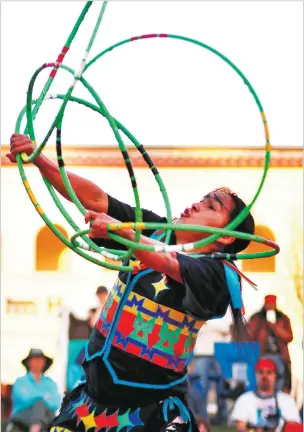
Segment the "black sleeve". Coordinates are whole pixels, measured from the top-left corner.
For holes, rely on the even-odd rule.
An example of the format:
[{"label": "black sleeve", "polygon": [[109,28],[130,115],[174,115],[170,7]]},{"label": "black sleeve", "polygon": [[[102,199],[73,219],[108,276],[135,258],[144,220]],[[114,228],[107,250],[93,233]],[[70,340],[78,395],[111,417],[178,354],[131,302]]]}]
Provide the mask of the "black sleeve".
[{"label": "black sleeve", "polygon": [[223,264],[215,260],[206,258],[193,258],[189,256],[177,253],[177,257],[180,267],[180,271],[185,289],[185,295],[183,301],[183,309],[197,318],[207,320],[225,314],[230,301],[230,297],[224,271]]},{"label": "black sleeve", "polygon": [[[108,195],[108,210],[107,214],[112,217],[122,222],[135,222],[135,208],[112,197],[113,196]],[[144,222],[166,223],[167,219],[156,214],[150,210],[142,209],[142,218]],[[104,239],[97,239],[93,241],[97,244],[97,245],[113,249],[126,249],[123,245],[112,240]],[[142,233],[143,235],[148,237],[153,234],[154,230],[143,230]]]}]

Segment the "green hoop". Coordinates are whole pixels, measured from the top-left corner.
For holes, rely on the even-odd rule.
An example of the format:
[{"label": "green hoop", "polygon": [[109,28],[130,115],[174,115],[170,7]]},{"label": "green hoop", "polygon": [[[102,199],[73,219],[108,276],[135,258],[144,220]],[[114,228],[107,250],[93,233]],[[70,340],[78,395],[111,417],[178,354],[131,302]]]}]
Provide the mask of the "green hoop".
[{"label": "green hoop", "polygon": [[[71,44],[85,16],[93,2],[86,3],[64,47],[55,63],[46,63],[35,72],[30,82],[27,95],[27,104],[18,117],[15,130],[19,134],[22,118],[26,112],[27,126],[26,131],[35,144],[35,136],[33,123],[36,115],[44,99],[59,99],[63,101],[54,121],[45,138],[30,157],[17,155],[17,163],[22,180],[28,194],[36,209],[44,221],[66,246],[85,258],[101,266],[121,271],[132,271],[132,266],[121,266],[104,262],[85,253],[82,249],[92,251],[114,260],[124,260],[130,257],[134,249],[157,251],[157,247],[150,247],[139,243],[141,229],[165,229],[166,236],[162,250],[178,250],[183,251],[204,246],[215,241],[222,235],[231,235],[235,237],[259,242],[271,246],[273,250],[251,254],[193,254],[193,256],[207,256],[212,258],[231,259],[238,259],[261,258],[274,255],[279,252],[279,247],[269,240],[260,237],[233,231],[247,216],[258,197],[265,182],[270,162],[270,142],[267,121],[260,101],[251,84],[242,72],[225,56],[213,48],[199,41],[182,36],[170,34],[152,34],[134,37],[124,40],[109,47],[93,58],[90,62],[86,63],[89,53],[94,41],[106,7],[106,1],[102,5],[101,10],[84,56],[77,72],[62,64],[63,59]],[[157,169],[145,149],[127,129],[117,120],[113,118],[94,89],[82,76],[84,72],[102,56],[116,48],[130,42],[142,40],[150,38],[170,38],[192,43],[210,51],[219,57],[230,66],[241,77],[251,93],[260,112],[264,128],[265,138],[265,155],[264,166],[261,180],[257,190],[252,200],[247,207],[242,210],[238,216],[223,229],[219,229],[208,227],[173,225],[172,220],[171,209],[167,192]],[[127,252],[99,247],[86,235],[92,230],[81,230],[73,220],[62,205],[52,185],[43,177],[44,182],[55,203],[71,227],[76,231],[70,241],[64,237],[46,215],[42,209],[33,193],[25,174],[23,163],[32,162],[42,150],[54,129],[57,128],[56,145],[58,166],[62,180],[71,200],[84,216],[86,210],[81,204],[72,188],[65,170],[62,154],[61,139],[61,131],[65,108],[69,101],[77,102],[98,112],[106,118],[114,134],[123,157],[130,177],[135,201],[135,223],[131,223],[108,226],[109,236],[115,240],[127,246]],[[164,224],[149,224],[142,222],[142,215],[136,179],[128,153],[119,131],[128,137],[139,151],[154,175],[159,185],[165,203],[168,223]],[[190,230],[211,233],[209,237],[189,245],[168,246],[171,232],[178,228],[182,230]],[[53,95],[45,97],[59,68],[62,68],[74,75],[74,79],[67,93],[63,95]],[[47,67],[52,67],[52,71],[37,101],[32,100],[34,84],[39,73]],[[78,80],[82,83],[96,101],[96,105],[71,95]],[[111,231],[131,227],[135,230],[135,241],[133,242],[124,239]],[[84,244],[76,240],[80,236]]]}]

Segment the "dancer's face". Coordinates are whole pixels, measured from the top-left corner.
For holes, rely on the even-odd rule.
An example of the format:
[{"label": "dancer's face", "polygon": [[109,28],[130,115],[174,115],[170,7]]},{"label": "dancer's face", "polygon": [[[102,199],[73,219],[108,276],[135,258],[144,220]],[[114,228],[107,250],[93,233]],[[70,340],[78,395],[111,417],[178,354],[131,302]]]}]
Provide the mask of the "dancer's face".
[{"label": "dancer's face", "polygon": [[[225,227],[229,222],[231,218],[231,212],[234,210],[235,206],[233,199],[229,194],[223,191],[215,191],[206,195],[198,202],[192,204],[191,207],[186,208],[181,214],[180,218],[175,222],[179,224],[186,224],[199,225],[220,228]],[[186,243],[195,241],[211,236],[207,233],[189,232],[184,231],[177,231],[176,235],[178,243]]]}]

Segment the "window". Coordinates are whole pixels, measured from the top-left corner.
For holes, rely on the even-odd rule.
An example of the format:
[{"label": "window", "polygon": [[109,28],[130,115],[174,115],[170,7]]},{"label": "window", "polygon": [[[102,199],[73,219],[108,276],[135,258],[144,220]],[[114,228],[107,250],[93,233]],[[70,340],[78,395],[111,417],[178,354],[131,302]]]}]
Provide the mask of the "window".
[{"label": "window", "polygon": [[[68,249],[61,240],[58,239],[48,226],[43,226],[40,230],[37,235],[36,240],[36,264],[35,262],[36,271],[55,271],[66,270],[69,265],[69,260],[66,259],[66,255],[65,253]],[[60,226],[55,224],[56,228],[66,237],[68,237],[66,230]],[[65,258],[63,261],[62,258],[63,253]]]},{"label": "window", "polygon": [[[275,272],[275,255],[267,258],[250,259],[242,261],[242,270],[245,272]],[[267,227],[262,225],[255,226],[255,235],[266,238],[270,240],[275,241],[274,233]],[[269,247],[259,243],[251,242],[250,245],[241,253],[254,253],[261,252],[269,250]]]}]

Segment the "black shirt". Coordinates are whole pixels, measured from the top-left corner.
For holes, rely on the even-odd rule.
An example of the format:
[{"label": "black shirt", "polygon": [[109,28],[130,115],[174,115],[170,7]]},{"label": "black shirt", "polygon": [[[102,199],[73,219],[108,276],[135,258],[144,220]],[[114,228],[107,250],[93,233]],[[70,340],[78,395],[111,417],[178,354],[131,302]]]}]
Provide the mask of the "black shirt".
[{"label": "black shirt", "polygon": [[[216,260],[205,258],[195,258],[182,254],[177,253],[183,284],[178,282],[167,276],[166,289],[157,292],[153,283],[160,281],[164,276],[160,273],[154,271],[140,278],[135,284],[133,292],[160,304],[181,312],[203,321],[225,314],[230,300],[223,264]],[[96,357],[84,363],[89,393],[96,401],[102,404],[117,406],[134,406],[143,405],[166,398],[170,395],[184,397],[187,385],[183,383],[165,390],[155,390],[136,388],[114,383],[101,357]],[[128,381],[153,384],[168,384],[183,377],[187,371],[179,372],[164,368],[114,347],[112,347],[109,357],[110,362],[119,378]],[[135,221],[135,209],[109,196],[108,214],[122,222]],[[89,357],[100,351],[104,344],[105,339],[95,326],[88,344]],[[150,211],[143,209],[143,222],[166,222],[166,218],[161,217]],[[97,244],[113,249],[120,249],[124,247],[110,239],[95,240]],[[119,272],[119,278],[122,282],[126,282],[127,272]],[[146,229],[142,234],[146,236],[151,236],[153,232]],[[175,235],[172,231],[170,243],[175,245]]]}]

